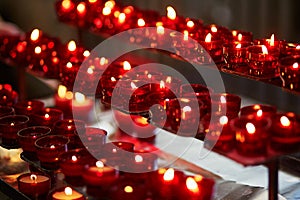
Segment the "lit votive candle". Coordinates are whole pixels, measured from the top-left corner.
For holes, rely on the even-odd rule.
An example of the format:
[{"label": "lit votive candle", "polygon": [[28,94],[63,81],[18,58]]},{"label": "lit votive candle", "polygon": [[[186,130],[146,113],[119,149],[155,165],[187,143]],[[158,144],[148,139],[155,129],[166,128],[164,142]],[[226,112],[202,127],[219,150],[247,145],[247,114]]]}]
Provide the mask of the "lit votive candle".
[{"label": "lit votive candle", "polygon": [[51,180],[49,176],[44,174],[32,173],[21,174],[17,179],[18,183],[18,189],[24,194],[34,199],[40,197],[44,195],[47,195],[51,188]]},{"label": "lit votive candle", "polygon": [[77,119],[81,120],[87,123],[94,121],[95,119],[92,118],[92,113],[94,106],[93,101],[85,96],[85,95],[79,92],[75,92],[73,101],[72,102],[72,107],[73,117]]},{"label": "lit votive candle", "polygon": [[283,45],[282,46],[280,50],[280,55],[281,53],[280,57],[282,58],[287,56],[291,56],[300,55],[300,44],[294,43],[286,43]]},{"label": "lit votive candle", "polygon": [[237,117],[240,110],[241,104],[241,98],[238,96],[234,94],[226,93],[216,93],[211,95],[211,112],[220,112],[232,119],[233,118]]},{"label": "lit votive candle", "polygon": [[95,156],[99,154],[101,151],[101,147],[106,143],[107,131],[99,128],[93,127],[86,127],[86,129],[85,134],[80,134],[80,138],[82,142],[85,147],[91,154]]},{"label": "lit votive candle", "polygon": [[284,47],[285,42],[277,39],[273,33],[270,38],[264,39],[266,38],[262,39],[258,39],[254,40],[254,44],[259,45],[265,45],[268,49],[269,50],[275,50],[275,48],[278,52],[282,47],[283,45]]},{"label": "lit votive candle", "polygon": [[211,33],[208,33],[204,36],[200,36],[200,41],[201,47],[200,45],[199,52],[200,54],[198,58],[198,62],[203,63],[211,63],[213,62],[218,63],[222,61],[223,60],[222,47],[222,40],[218,38]]},{"label": "lit votive candle", "polygon": [[266,154],[267,149],[268,133],[268,128],[269,130],[271,124],[271,120],[267,118],[263,118],[260,120],[255,120],[257,119],[253,116],[241,116],[243,117],[233,119],[231,122],[231,128],[235,131],[235,135],[237,144],[236,145],[238,153],[245,156],[265,156]]},{"label": "lit votive candle", "polygon": [[296,55],[298,56],[288,56],[280,59],[279,70],[280,76],[283,82],[282,85],[283,87],[288,88],[291,90],[298,90],[299,92],[300,86],[300,70],[299,66],[300,62],[300,55]]},{"label": "lit votive candle", "polygon": [[16,103],[14,106],[14,107],[16,114],[24,115],[28,115],[28,116],[33,113],[42,111],[44,107],[44,103],[42,101],[36,100],[24,100],[26,101],[21,101]]},{"label": "lit votive candle", "polygon": [[284,113],[273,115],[272,119],[272,123],[270,131],[272,133],[271,136],[271,146],[275,151],[288,153],[295,152],[299,151],[300,139],[300,117],[295,114],[295,113],[290,112],[288,113]]},{"label": "lit votive candle", "polygon": [[241,108],[240,113],[241,116],[253,115],[258,119],[260,119],[264,117],[270,117],[275,114],[276,114],[277,110],[277,108],[271,105],[254,104],[254,105],[245,106]]},{"label": "lit votive candle", "polygon": [[72,106],[73,93],[71,91],[67,91],[67,88],[65,86],[61,85],[59,85],[57,93],[54,97],[55,103],[56,108],[63,111],[64,115],[64,117],[71,117],[72,115],[72,109],[71,104]]},{"label": "lit votive candle", "polygon": [[97,186],[106,187],[113,183],[113,182],[117,180],[118,176],[118,171],[117,171],[113,168],[103,165],[105,164],[101,161],[96,161],[94,164],[87,167],[85,171],[82,175],[83,178],[86,184],[90,186]]},{"label": "lit votive candle", "polygon": [[51,169],[55,169],[58,168],[59,160],[59,155],[64,152],[68,150],[68,144],[70,140],[67,137],[59,135],[50,135],[39,138],[35,141],[35,145],[38,159],[43,167]]},{"label": "lit votive candle", "polygon": [[53,193],[52,191],[51,196],[50,194],[52,200],[82,200],[86,199],[83,194],[80,193],[76,191],[70,187],[62,187],[64,188],[56,189]]},{"label": "lit votive candle", "polygon": [[6,147],[7,148],[17,148],[21,147],[19,145],[17,132],[22,129],[27,127],[28,125],[29,119],[27,116],[23,115],[11,115],[7,116],[0,118],[0,132],[2,136],[2,146]]},{"label": "lit votive candle", "polygon": [[52,108],[46,108],[42,110],[42,111],[34,113],[30,115],[30,120],[31,118],[30,124],[33,126],[47,126],[51,128],[53,128],[54,123],[59,120],[63,119],[63,113],[61,110]]},{"label": "lit votive candle", "polygon": [[9,84],[0,84],[0,105],[5,106],[11,106],[18,102],[18,96],[19,96],[17,92],[13,90],[11,85]]}]

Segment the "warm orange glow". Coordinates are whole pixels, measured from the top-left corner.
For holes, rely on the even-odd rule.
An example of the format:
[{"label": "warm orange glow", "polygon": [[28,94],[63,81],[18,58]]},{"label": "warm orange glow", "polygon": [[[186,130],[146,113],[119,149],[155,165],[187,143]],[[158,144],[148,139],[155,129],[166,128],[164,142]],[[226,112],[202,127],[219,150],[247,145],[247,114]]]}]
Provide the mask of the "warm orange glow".
[{"label": "warm orange glow", "polygon": [[84,2],[82,2],[78,4],[77,7],[77,12],[81,15],[85,14],[86,10],[86,7]]},{"label": "warm orange glow", "polygon": [[104,7],[102,11],[102,14],[106,16],[111,14],[111,8],[109,7]]},{"label": "warm orange glow", "polygon": [[296,48],[298,51],[300,49],[300,45],[297,45]]},{"label": "warm orange glow", "polygon": [[157,28],[157,34],[163,35],[164,33],[164,27],[162,25],[158,25]]},{"label": "warm orange glow", "polygon": [[241,48],[241,44],[240,43],[236,45],[236,48],[239,49]]},{"label": "warm orange glow", "polygon": [[165,83],[162,79],[160,82],[160,89],[164,89],[165,87]]},{"label": "warm orange glow", "polygon": [[237,32],[238,31],[234,30],[233,29],[232,34],[234,37],[237,36]]},{"label": "warm orange glow", "polygon": [[216,26],[214,25],[212,25],[211,28],[211,32],[216,33],[218,31]]},{"label": "warm orange glow", "polygon": [[37,41],[38,40],[40,36],[40,32],[39,29],[34,29],[31,34],[30,39],[33,41]]},{"label": "warm orange glow", "polygon": [[290,120],[285,116],[282,116],[280,119],[281,125],[285,127],[289,127],[291,124]]},{"label": "warm orange glow", "polygon": [[72,52],[76,50],[76,45],[75,41],[71,40],[70,42],[69,40],[68,46],[68,50]]},{"label": "warm orange glow", "polygon": [[174,169],[172,168],[170,168],[166,171],[165,172],[163,176],[163,179],[166,181],[172,181],[174,179],[175,173]]},{"label": "warm orange glow", "polygon": [[125,188],[124,186],[124,191],[127,193],[132,193],[133,192],[133,188],[130,186],[126,186]]},{"label": "warm orange glow", "polygon": [[61,98],[65,98],[67,92],[67,88],[64,86],[63,85],[59,85],[58,88],[58,96]]},{"label": "warm orange glow", "polygon": [[47,113],[44,115],[45,119],[49,119],[50,117],[51,116]]},{"label": "warm orange glow", "polygon": [[129,71],[127,70],[131,70],[131,65],[128,61],[124,61],[123,64],[123,69]]},{"label": "warm orange glow", "polygon": [[242,41],[242,38],[243,36],[240,32],[238,35],[238,41]]},{"label": "warm orange glow", "polygon": [[95,165],[97,166],[95,167],[102,168],[104,167],[104,163],[101,161],[97,161]]},{"label": "warm orange glow", "polygon": [[76,92],[75,95],[75,101],[80,104],[84,103],[85,101],[85,95],[79,92]]},{"label": "warm orange glow", "polygon": [[189,176],[186,180],[186,186],[188,190],[194,193],[198,193],[199,192],[199,188],[197,183],[194,178],[190,177]]},{"label": "warm orange glow", "polygon": [[98,1],[96,0],[89,0],[89,3],[96,3]]},{"label": "warm orange glow", "polygon": [[268,54],[268,50],[266,46],[264,45],[262,45],[262,52],[264,55]]},{"label": "warm orange glow", "polygon": [[211,42],[212,38],[212,37],[211,33],[208,33],[205,38],[205,42],[207,43]]},{"label": "warm orange glow", "polygon": [[194,23],[194,22],[190,20],[188,21],[187,22],[187,27],[192,28],[193,28],[195,24]]},{"label": "warm orange glow", "polygon": [[90,56],[90,52],[87,50],[86,50],[83,52],[83,56],[86,57]]},{"label": "warm orange glow", "polygon": [[35,47],[35,50],[34,50],[36,54],[40,54],[42,51],[41,47],[39,46]]},{"label": "warm orange glow", "polygon": [[76,162],[78,160],[76,156],[74,154],[71,158],[73,162]]},{"label": "warm orange glow", "polygon": [[186,30],[184,30],[184,39],[183,37],[184,41],[187,41],[189,36],[189,32]]},{"label": "warm orange glow", "polygon": [[64,191],[67,196],[71,196],[73,194],[73,190],[69,187],[66,187],[64,190]]},{"label": "warm orange glow", "polygon": [[72,5],[72,2],[69,0],[63,0],[61,6],[62,4],[62,6],[64,10],[68,10],[71,9]]},{"label": "warm orange glow", "polygon": [[128,6],[123,9],[125,10],[123,10],[125,14],[130,14],[134,11],[134,7],[132,6]]},{"label": "warm orange glow", "polygon": [[143,162],[143,157],[140,155],[136,155],[135,157],[135,161],[136,163],[140,163]]},{"label": "warm orange glow", "polygon": [[120,13],[118,19],[119,24],[120,23],[124,23],[126,19],[126,17],[125,13]]},{"label": "warm orange glow", "polygon": [[254,134],[256,130],[255,126],[253,125],[255,124],[253,124],[249,122],[249,123],[246,124],[246,128],[248,133],[250,134]]},{"label": "warm orange glow", "polygon": [[145,22],[144,19],[140,18],[139,18],[137,22],[138,26],[141,27],[145,26]]},{"label": "warm orange glow", "polygon": [[274,34],[272,34],[270,40],[270,46],[274,46],[275,45],[274,41],[275,43],[275,38]]},{"label": "warm orange glow", "polygon": [[260,109],[259,109],[256,114],[258,118],[259,117],[262,117],[263,113],[264,112]]},{"label": "warm orange glow", "polygon": [[221,116],[219,120],[219,123],[222,125],[228,124],[228,117],[226,116]]},{"label": "warm orange glow", "polygon": [[101,57],[100,59],[100,63],[99,61],[100,65],[104,65],[108,63],[108,61],[105,57]]},{"label": "warm orange glow", "polygon": [[261,109],[260,105],[256,105],[258,104],[254,105],[253,109],[254,108],[256,110],[257,110]]},{"label": "warm orange glow", "polygon": [[72,68],[72,63],[70,62],[69,61],[66,65],[67,68]]},{"label": "warm orange glow", "polygon": [[114,12],[114,17],[117,18],[118,18],[120,14],[120,10],[119,12],[118,10]]},{"label": "warm orange glow", "polygon": [[225,96],[222,95],[220,98],[220,102],[223,104],[226,104],[227,101]]},{"label": "warm orange glow", "polygon": [[175,20],[176,18],[176,13],[175,9],[171,6],[168,6],[167,9],[167,15],[168,19]]},{"label": "warm orange glow", "polygon": [[105,7],[107,7],[111,9],[113,9],[115,5],[115,1],[111,0],[110,0],[105,3]]},{"label": "warm orange glow", "polygon": [[299,66],[300,65],[296,62],[295,62],[292,67],[295,69],[297,69]]}]

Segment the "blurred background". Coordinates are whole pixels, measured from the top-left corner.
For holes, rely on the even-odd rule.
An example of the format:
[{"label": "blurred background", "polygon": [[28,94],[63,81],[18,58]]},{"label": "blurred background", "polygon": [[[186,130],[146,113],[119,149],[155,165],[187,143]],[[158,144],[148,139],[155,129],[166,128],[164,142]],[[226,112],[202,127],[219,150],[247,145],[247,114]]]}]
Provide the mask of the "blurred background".
[{"label": "blurred background", "polygon": [[[300,1],[294,0],[185,0],[187,1],[179,0],[117,0],[124,4],[128,4],[137,6],[143,9],[150,9],[158,11],[162,14],[165,14],[165,9],[167,5],[173,5],[179,14],[188,17],[203,19],[205,24],[214,23],[234,29],[239,29],[253,32],[255,38],[268,37],[273,33],[280,39],[296,42],[300,42],[300,22],[298,14],[298,9],[300,5]],[[55,0],[20,0],[16,1],[6,0],[0,0],[0,15],[6,20],[16,24],[25,31],[29,31],[36,27],[41,29],[53,36],[58,36],[64,41],[68,40],[72,38],[76,38],[76,33],[75,29],[58,21],[55,13],[54,6]]]}]

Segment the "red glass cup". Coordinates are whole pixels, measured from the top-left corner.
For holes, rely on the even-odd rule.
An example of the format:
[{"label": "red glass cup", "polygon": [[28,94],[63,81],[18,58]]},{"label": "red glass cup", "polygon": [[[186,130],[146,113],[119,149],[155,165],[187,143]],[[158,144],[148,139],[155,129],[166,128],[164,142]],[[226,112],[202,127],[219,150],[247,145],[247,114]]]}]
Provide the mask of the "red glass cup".
[{"label": "red glass cup", "polygon": [[8,148],[17,148],[21,147],[19,145],[17,132],[22,129],[27,127],[28,125],[29,119],[27,116],[23,115],[10,115],[8,116],[7,116],[0,118],[0,132],[2,139],[2,146]]},{"label": "red glass cup", "polygon": [[275,114],[276,114],[277,110],[277,108],[271,105],[254,104],[254,105],[245,106],[241,108],[240,113],[241,116],[253,115],[259,119],[265,117],[270,117]]},{"label": "red glass cup", "polygon": [[34,113],[30,115],[30,124],[33,126],[47,126],[51,128],[53,128],[54,123],[59,120],[62,120],[63,118],[63,112],[60,110],[52,108],[46,108],[42,110],[42,111]]},{"label": "red glass cup", "polygon": [[250,42],[230,42],[232,43],[227,43],[223,44],[223,54],[224,60],[226,64],[226,68],[232,70],[241,71],[244,69],[241,69],[247,67],[247,61],[246,57],[247,47],[251,46],[253,44]]},{"label": "red glass cup", "polygon": [[300,65],[299,67],[300,61],[300,55],[297,55],[293,56],[288,56],[280,59],[279,64],[279,70],[280,76],[283,82],[282,85],[283,87],[288,88],[291,90],[298,90],[299,92],[300,86]]},{"label": "red glass cup", "polygon": [[180,97],[191,97],[192,95],[197,96],[204,94],[202,95],[208,95],[212,93],[213,92],[212,89],[209,88],[202,84],[182,84],[180,87]]},{"label": "red glass cup", "polygon": [[222,44],[222,40],[218,39],[207,42],[206,42],[203,40],[200,41],[200,46],[198,50],[199,51],[199,55],[197,58],[198,62],[206,64],[207,63],[211,63],[216,62],[214,63],[219,63],[223,61]]},{"label": "red glass cup", "polygon": [[210,96],[211,100],[211,113],[218,112],[223,113],[224,116],[225,114],[228,118],[232,119],[238,116],[239,110],[240,112],[241,102],[241,98],[238,96],[234,94],[226,93],[215,93]]},{"label": "red glass cup", "polygon": [[47,198],[46,197],[45,195],[47,195],[51,188],[51,177],[45,174],[37,173],[27,173],[20,175],[17,179],[18,183],[18,187],[19,191],[33,199]]},{"label": "red glass cup", "polygon": [[294,113],[290,112],[286,113],[279,113],[275,115],[272,116],[271,121],[272,119],[272,124],[270,129],[271,135],[271,145],[272,149],[278,152],[285,153],[291,153],[299,151],[300,147],[300,117]]},{"label": "red glass cup", "polygon": [[158,157],[156,154],[146,151],[135,151],[134,153],[134,157],[132,165],[132,172],[137,173],[143,173],[152,171],[157,170],[158,164],[157,166],[157,161]]},{"label": "red glass cup", "polygon": [[293,56],[300,55],[300,44],[294,43],[285,43],[285,44],[281,46],[280,53],[281,54],[280,57],[282,58],[288,56]]},{"label": "red glass cup", "polygon": [[235,131],[236,143],[237,150],[241,155],[248,156],[265,156],[267,152],[268,143],[269,135],[269,129],[271,125],[271,120],[268,118],[263,118],[259,120],[257,120],[254,115],[249,115],[247,116],[242,116],[238,118],[233,119],[231,122],[231,128]]},{"label": "red glass cup", "polygon": [[246,56],[249,68],[249,75],[250,75],[263,78],[272,78],[278,76],[278,70],[279,52],[280,52],[278,48],[274,48],[268,49],[266,46],[262,45],[254,45],[247,48],[247,56]]},{"label": "red glass cup", "polygon": [[44,103],[42,101],[34,100],[25,100],[27,101],[23,101],[17,102],[14,106],[14,107],[16,114],[24,115],[28,115],[28,116],[33,113],[37,112],[41,112],[42,111],[44,107]]},{"label": "red glass cup", "polygon": [[253,36],[252,32],[250,32],[239,30],[232,30],[230,36],[228,36],[232,41],[243,42],[252,42],[253,38]]},{"label": "red glass cup", "polygon": [[70,141],[67,137],[59,135],[50,135],[39,138],[35,141],[35,145],[37,154],[37,158],[38,158],[40,162],[42,167],[44,167],[48,169],[57,169],[59,166],[59,155],[68,150],[68,145]]},{"label": "red glass cup", "polygon": [[93,155],[97,155],[101,152],[101,148],[106,142],[107,135],[107,131],[99,128],[93,127],[86,127],[85,134],[83,134],[79,133],[79,134],[81,141],[87,150]]},{"label": "red glass cup", "polygon": [[13,90],[11,85],[9,84],[0,84],[0,105],[5,106],[11,106],[18,102],[18,96],[19,96],[17,92]]},{"label": "red glass cup", "polygon": [[69,199],[76,200],[84,200],[87,198],[84,195],[75,190],[70,187],[64,187],[60,188],[57,188],[52,191],[48,194],[48,199],[55,200],[65,200]]},{"label": "red glass cup", "polygon": [[31,127],[25,128],[20,130],[17,134],[19,143],[24,152],[33,156],[34,157],[36,157],[36,149],[34,144],[36,140],[42,137],[50,134],[51,130],[49,127],[43,126],[33,126]]},{"label": "red glass cup", "polygon": [[15,109],[13,107],[7,106],[0,106],[0,117],[2,117],[10,115],[14,115],[15,113]]}]

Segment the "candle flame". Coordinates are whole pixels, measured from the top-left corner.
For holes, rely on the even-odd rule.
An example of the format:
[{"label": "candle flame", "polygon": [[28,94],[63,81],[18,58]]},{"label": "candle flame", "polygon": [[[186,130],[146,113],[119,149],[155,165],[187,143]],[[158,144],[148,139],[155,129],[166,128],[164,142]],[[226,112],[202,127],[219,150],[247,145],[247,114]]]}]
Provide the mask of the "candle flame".
[{"label": "candle flame", "polygon": [[67,68],[72,68],[72,63],[70,62],[69,61],[66,65]]},{"label": "candle flame", "polygon": [[133,191],[133,190],[132,186],[126,186],[125,188],[124,186],[124,191],[127,193],[132,193]]},{"label": "candle flame", "polygon": [[42,50],[40,46],[35,47],[35,50],[34,50],[36,54],[40,54]]},{"label": "candle flame", "polygon": [[300,45],[297,45],[296,48],[298,51],[300,49]]},{"label": "candle flame", "polygon": [[136,155],[135,158],[135,162],[139,163],[143,162],[143,157],[140,155]]},{"label": "candle flame", "polygon": [[95,167],[102,168],[104,167],[104,163],[101,161],[97,161],[95,165],[97,166]]},{"label": "candle flame", "polygon": [[68,50],[72,52],[76,50],[76,45],[75,41],[71,40],[70,42],[69,40],[68,46]]},{"label": "candle flame", "polygon": [[71,196],[73,192],[73,191],[70,187],[66,187],[64,190],[64,191],[67,196]]},{"label": "candle flame", "polygon": [[253,125],[255,124],[253,124],[249,122],[249,123],[246,124],[246,128],[248,133],[250,134],[254,134],[256,130],[255,126]]},{"label": "candle flame", "polygon": [[237,32],[238,31],[234,30],[233,29],[232,34],[234,37],[237,36]]},{"label": "candle flame", "polygon": [[111,8],[109,7],[104,7],[102,11],[102,14],[106,16],[111,14]]},{"label": "candle flame", "polygon": [[261,106],[257,104],[256,105],[255,104],[253,108],[256,110],[262,109],[261,108]]},{"label": "candle flame", "polygon": [[82,2],[78,4],[77,7],[77,12],[82,15],[85,14],[86,8],[85,4],[86,3]]},{"label": "candle flame", "polygon": [[193,109],[189,106],[184,106],[183,109],[184,114],[186,112],[191,112],[192,110]]},{"label": "candle flame", "polygon": [[99,61],[100,65],[104,65],[108,63],[108,59],[104,58],[106,57],[101,57],[100,59],[100,63]]},{"label": "candle flame", "polygon": [[258,118],[259,117],[262,117],[263,113],[264,112],[260,109],[259,109],[256,114]]},{"label": "candle flame", "polygon": [[297,69],[299,66],[297,62],[295,62],[292,67],[295,69]]},{"label": "candle flame", "polygon": [[220,101],[222,104],[226,104],[227,101],[225,96],[221,95],[223,96],[220,96]]},{"label": "candle flame", "polygon": [[171,83],[172,81],[172,77],[170,76],[169,75],[166,79],[166,83]]},{"label": "candle flame", "polygon": [[126,19],[126,17],[125,13],[120,13],[118,17],[118,22],[120,23],[124,23]]},{"label": "candle flame", "polygon": [[262,52],[264,55],[268,54],[268,50],[266,46],[264,45],[262,45]]},{"label": "candle flame", "polygon": [[88,75],[89,74],[93,74],[94,72],[95,66],[90,66],[87,70]]},{"label": "candle flame", "polygon": [[117,82],[116,81],[115,77],[111,77],[111,81],[113,82]]},{"label": "candle flame", "polygon": [[167,15],[168,19],[175,20],[176,18],[176,13],[175,9],[171,6],[168,6],[167,9]]},{"label": "candle flame", "polygon": [[55,145],[51,145],[50,148],[51,149],[55,149]]},{"label": "candle flame", "polygon": [[32,108],[29,104],[27,107],[27,110],[32,110]]},{"label": "candle flame", "polygon": [[31,34],[30,39],[33,41],[37,41],[38,40],[40,36],[40,32],[39,29],[34,29]]},{"label": "candle flame", "polygon": [[188,190],[194,193],[198,193],[199,192],[199,188],[197,183],[194,178],[190,177],[189,176],[186,180],[186,186]]},{"label": "candle flame", "polygon": [[124,61],[123,64],[123,69],[128,71],[131,70],[131,65],[128,61]]},{"label": "candle flame", "polygon": [[163,35],[164,33],[164,27],[162,25],[158,25],[157,28],[157,34]]},{"label": "candle flame", "polygon": [[189,36],[189,32],[186,30],[184,30],[184,35],[183,40],[186,41],[187,41]]},{"label": "candle flame", "polygon": [[140,18],[139,18],[137,22],[138,26],[140,27],[144,27],[145,26],[145,22],[144,19]]},{"label": "candle flame", "polygon": [[84,103],[85,101],[85,95],[79,92],[76,92],[75,95],[75,101],[79,103]]},{"label": "candle flame", "polygon": [[243,36],[240,32],[238,35],[238,41],[242,41],[242,38]]},{"label": "candle flame", "polygon": [[275,44],[275,38],[274,34],[272,34],[270,40],[270,46],[274,46]]},{"label": "candle flame", "polygon": [[211,28],[211,32],[216,33],[218,30],[216,26],[214,25],[212,25]]},{"label": "candle flame", "polygon": [[90,4],[91,3],[96,3],[98,1],[96,0],[88,0]]},{"label": "candle flame", "polygon": [[65,10],[69,10],[72,6],[72,2],[69,0],[63,0],[61,6],[62,4],[62,6]]},{"label": "candle flame", "polygon": [[12,122],[10,125],[13,126],[16,124]]},{"label": "candle flame", "polygon": [[219,123],[222,125],[228,124],[228,117],[226,116],[221,116],[219,120]]},{"label": "candle flame", "polygon": [[50,117],[51,116],[47,113],[44,115],[45,119],[49,119]]},{"label": "candle flame", "polygon": [[241,48],[241,44],[240,43],[236,45],[236,48],[239,49]]},{"label": "candle flame", "polygon": [[282,125],[282,126],[286,127],[290,126],[291,122],[290,121],[286,116],[282,116],[280,119],[280,121]]},{"label": "candle flame", "polygon": [[128,6],[123,9],[125,10],[123,10],[125,14],[130,14],[134,11],[134,7],[132,6]]},{"label": "candle flame", "polygon": [[67,92],[67,88],[63,85],[59,85],[58,88],[58,96],[61,98],[65,98]]},{"label": "candle flame", "polygon": [[132,89],[137,89],[138,88],[133,81],[132,83],[131,81],[131,85],[130,83]]},{"label": "candle flame", "polygon": [[187,21],[187,27],[192,28],[193,28],[195,24],[194,23],[192,20],[188,20],[190,21]]},{"label": "candle flame", "polygon": [[110,0],[105,3],[105,7],[107,7],[111,9],[113,9],[116,3],[114,2],[116,1]]},{"label": "candle flame", "polygon": [[206,43],[211,42],[212,38],[212,37],[211,33],[208,33],[205,38],[205,41]]},{"label": "candle flame", "polygon": [[71,157],[72,161],[76,162],[78,160],[76,156],[74,155]]},{"label": "candle flame", "polygon": [[31,180],[35,183],[36,183],[37,177],[35,174],[31,174],[30,177]]},{"label": "candle flame", "polygon": [[90,52],[87,50],[86,50],[83,52],[83,56],[86,57],[90,56]]},{"label": "candle flame", "polygon": [[175,172],[173,168],[168,168],[170,169],[166,170],[163,176],[163,179],[166,181],[172,181],[174,179],[175,173],[174,175]]},{"label": "candle flame", "polygon": [[164,89],[165,87],[165,83],[162,79],[160,82],[160,89]]}]

